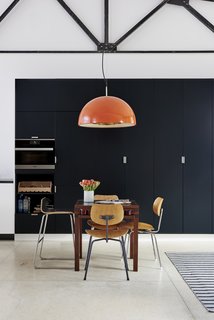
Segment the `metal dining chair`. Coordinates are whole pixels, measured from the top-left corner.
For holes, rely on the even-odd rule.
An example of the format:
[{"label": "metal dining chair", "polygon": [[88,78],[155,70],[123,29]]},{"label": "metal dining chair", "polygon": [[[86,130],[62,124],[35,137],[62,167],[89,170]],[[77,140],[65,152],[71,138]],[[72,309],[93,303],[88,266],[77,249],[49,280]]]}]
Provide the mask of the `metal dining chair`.
[{"label": "metal dining chair", "polygon": [[[48,221],[48,217],[51,215],[68,215],[70,218],[72,237],[73,235],[73,245],[75,244],[75,240],[74,227],[75,227],[74,222],[74,213],[71,211],[63,211],[55,210],[51,207],[50,209],[50,206],[51,200],[46,197],[45,197],[41,199],[41,212],[43,215],[41,221],[38,238],[34,257],[34,265],[35,269],[68,269],[66,268],[50,266],[46,267],[40,266],[37,265],[37,259],[40,258],[40,261],[45,260],[71,260],[71,258],[59,258],[55,257],[47,258],[42,256],[42,254],[47,225]],[[39,257],[38,254],[38,249],[39,251]],[[39,244],[40,246],[40,251],[39,248]]]},{"label": "metal dining chair", "polygon": [[[103,201],[109,200],[109,201],[113,200],[117,200],[120,198],[116,195],[102,195],[98,194],[94,196],[94,200],[95,202],[97,201],[101,201],[105,200]],[[100,229],[105,229],[105,226],[95,224],[90,218],[87,222],[87,223],[91,228]],[[111,226],[108,227],[111,228]]]},{"label": "metal dining chair", "polygon": [[106,195],[96,194],[94,197],[94,201],[110,200],[119,200],[119,197],[116,195]]},{"label": "metal dining chair", "polygon": [[[99,229],[94,229],[86,230],[86,233],[90,236],[86,260],[84,280],[86,280],[89,266],[92,249],[94,243],[100,241],[106,241],[107,244],[109,240],[119,242],[121,246],[122,252],[125,268],[127,280],[129,280],[128,265],[125,247],[124,235],[126,235],[129,229],[125,228],[121,228],[117,225],[122,221],[124,217],[124,212],[122,204],[94,204],[91,208],[90,215],[92,222],[105,228],[101,230]],[[94,241],[93,238],[97,238]]]},{"label": "metal dining chair", "polygon": [[[155,215],[159,217],[158,225],[156,230],[153,225],[143,222],[139,222],[138,225],[138,233],[141,234],[150,234],[151,236],[153,251],[155,260],[156,260],[158,256],[158,259],[160,267],[162,266],[160,256],[156,234],[159,233],[161,226],[162,219],[163,213],[163,207],[162,207],[164,199],[161,197],[157,197],[154,201],[152,206],[153,212]],[[127,253],[128,251],[130,240],[130,236],[133,231],[134,226],[131,222],[127,222],[126,226],[129,227],[130,231],[129,232],[125,238],[125,241],[127,245]]]}]

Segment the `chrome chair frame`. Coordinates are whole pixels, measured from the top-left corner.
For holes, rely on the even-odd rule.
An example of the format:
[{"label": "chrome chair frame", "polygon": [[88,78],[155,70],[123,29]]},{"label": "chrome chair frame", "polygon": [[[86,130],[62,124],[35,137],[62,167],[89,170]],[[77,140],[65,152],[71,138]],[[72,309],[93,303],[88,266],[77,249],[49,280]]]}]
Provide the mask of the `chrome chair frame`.
[{"label": "chrome chair frame", "polygon": [[[89,266],[90,259],[91,257],[92,248],[94,243],[99,241],[103,241],[103,240],[107,242],[109,241],[106,241],[106,238],[104,238],[92,240],[92,236],[90,236],[88,248],[86,260],[85,267],[85,271],[84,280],[86,280]],[[122,235],[121,239],[108,238],[108,240],[117,241],[115,242],[120,242],[122,251],[122,256],[124,261],[124,265],[127,279],[129,282],[129,277],[128,270],[129,272],[127,257],[125,247],[125,241]]]},{"label": "chrome chair frame", "polygon": [[[49,199],[45,198],[41,198],[41,212],[43,215],[41,221],[38,238],[34,257],[34,268],[37,269],[71,269],[68,267],[47,267],[39,266],[37,265],[38,251],[39,249],[39,255],[40,261],[44,260],[48,261],[49,260],[72,260],[71,258],[67,258],[51,257],[48,258],[43,256],[42,255],[43,248],[46,231],[47,224],[49,215],[61,215],[65,214],[70,216],[71,229],[72,233],[73,241],[73,245],[75,245],[75,234],[74,232],[75,228],[74,217],[74,213],[70,211],[56,211],[54,210],[44,211],[43,206],[44,208],[43,203],[45,200],[49,202]],[[39,248],[39,244],[40,246],[40,251]]]},{"label": "chrome chair frame", "polygon": [[159,250],[158,244],[156,236],[157,233],[159,233],[161,225],[162,217],[163,213],[163,209],[162,207],[159,218],[158,226],[157,230],[139,230],[138,233],[141,234],[150,234],[151,236],[153,251],[155,260],[156,260],[158,256],[158,259],[160,267],[162,267],[162,265]]},{"label": "chrome chair frame", "polygon": [[[162,266],[159,250],[158,244],[156,236],[157,232],[158,234],[160,230],[163,213],[163,208],[161,208],[161,213],[160,211],[158,226],[156,230],[138,230],[138,233],[141,234],[150,234],[151,236],[153,250],[155,261],[158,257],[159,264],[161,268]],[[130,231],[125,237],[125,241],[127,245],[126,250],[126,251],[128,255],[128,252],[130,244],[130,239],[131,233],[134,231]]]},{"label": "chrome chair frame", "polygon": [[129,276],[128,272],[129,268],[128,269],[128,264],[125,246],[125,241],[123,236],[120,237],[120,239],[110,238],[109,237],[109,228],[108,221],[114,218],[114,215],[108,216],[110,215],[101,215],[100,218],[101,219],[105,220],[106,226],[106,230],[105,228],[106,233],[105,238],[101,238],[93,240],[92,241],[92,236],[90,235],[88,248],[87,253],[86,261],[84,271],[85,269],[84,280],[86,280],[89,266],[91,256],[92,248],[94,243],[100,241],[106,241],[107,244],[109,240],[120,242],[122,251],[122,255],[124,262],[125,270],[127,279],[129,282]]}]

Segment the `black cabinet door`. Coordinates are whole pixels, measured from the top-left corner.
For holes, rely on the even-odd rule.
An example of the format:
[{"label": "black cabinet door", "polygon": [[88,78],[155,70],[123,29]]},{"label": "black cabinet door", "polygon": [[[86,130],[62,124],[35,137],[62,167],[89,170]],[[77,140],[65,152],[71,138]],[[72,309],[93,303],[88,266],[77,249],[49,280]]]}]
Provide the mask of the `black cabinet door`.
[{"label": "black cabinet door", "polygon": [[105,88],[104,81],[99,79],[17,79],[16,82],[16,111],[40,111],[42,112],[47,111],[51,112],[60,111],[60,112],[67,111],[80,111],[85,104],[92,99],[100,95],[105,95]]},{"label": "black cabinet door", "polygon": [[212,174],[211,170],[212,166],[212,138],[211,134],[212,120],[212,80],[200,80],[185,80],[184,85],[184,154],[186,158],[186,162],[184,166],[184,233],[208,233],[212,231],[211,202],[213,196],[211,186],[212,180]]},{"label": "black cabinet door", "polygon": [[153,136],[154,132],[153,121],[154,97],[154,80],[130,79],[125,79],[123,80],[110,80],[110,86],[109,90],[112,94],[125,100],[132,108],[135,113],[137,125],[134,127],[119,129],[123,138],[122,143],[122,155],[127,157],[127,163],[123,165],[126,182],[125,183],[125,197],[136,200],[140,207],[140,220],[143,221],[153,222],[152,203],[154,194],[153,193],[153,158],[154,154],[153,149]]},{"label": "black cabinet door", "polygon": [[[28,233],[26,234],[35,233],[35,234],[39,233],[40,224],[41,224],[42,215],[40,214],[34,216],[29,214],[25,214],[17,213],[15,216],[15,233],[17,234]],[[56,224],[55,220],[55,216],[50,216],[48,219],[46,233],[54,233],[55,231],[55,224]]]},{"label": "black cabinet door", "polygon": [[183,103],[183,85],[181,80],[155,80],[155,105],[153,114],[154,118],[154,196],[162,196],[164,199],[164,213],[161,231],[169,233],[182,233],[182,168],[181,162],[182,148],[182,120],[183,114],[182,109]]},{"label": "black cabinet door", "polygon": [[121,197],[123,193],[125,181],[124,180],[124,174],[122,162],[121,147],[121,131],[116,129],[91,129],[78,127],[77,123],[79,114],[76,112],[59,112],[57,116],[56,125],[56,147],[57,161],[55,178],[56,184],[56,188],[55,201],[56,207],[63,208],[71,208],[78,199],[83,199],[83,191],[79,183],[83,179],[90,179],[99,180],[101,183],[95,193],[108,194],[117,194]]},{"label": "black cabinet door", "polygon": [[37,136],[40,138],[54,138],[55,134],[55,116],[54,112],[35,112],[26,111],[22,112],[16,112],[16,138],[30,138],[33,136]]}]

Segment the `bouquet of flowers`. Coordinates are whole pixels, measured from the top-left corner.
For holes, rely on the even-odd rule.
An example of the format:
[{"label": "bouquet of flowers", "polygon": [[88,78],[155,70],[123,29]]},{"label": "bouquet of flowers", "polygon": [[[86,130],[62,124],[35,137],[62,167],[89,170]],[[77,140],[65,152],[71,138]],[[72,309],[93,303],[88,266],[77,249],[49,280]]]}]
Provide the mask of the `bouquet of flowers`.
[{"label": "bouquet of flowers", "polygon": [[83,181],[79,182],[80,186],[82,186],[84,191],[93,191],[100,185],[100,181],[96,181],[92,179],[88,180],[84,180],[86,179],[82,180]]}]

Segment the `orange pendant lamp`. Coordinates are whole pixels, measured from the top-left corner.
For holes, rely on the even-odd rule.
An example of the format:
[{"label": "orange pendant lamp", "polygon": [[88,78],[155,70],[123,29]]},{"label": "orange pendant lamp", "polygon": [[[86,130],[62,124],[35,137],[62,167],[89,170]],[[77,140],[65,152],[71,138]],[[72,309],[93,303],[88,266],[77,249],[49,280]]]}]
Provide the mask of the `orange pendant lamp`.
[{"label": "orange pendant lamp", "polygon": [[[104,68],[101,69],[103,70],[103,75],[106,85],[106,96],[101,96],[93,99],[86,104],[81,111],[79,116],[78,125],[82,127],[95,128],[114,128],[131,127],[136,125],[136,118],[134,113],[131,107],[123,100],[117,97],[112,96],[108,96],[108,87],[104,72]],[[102,56],[102,67],[103,67],[103,61],[104,53]]]}]

